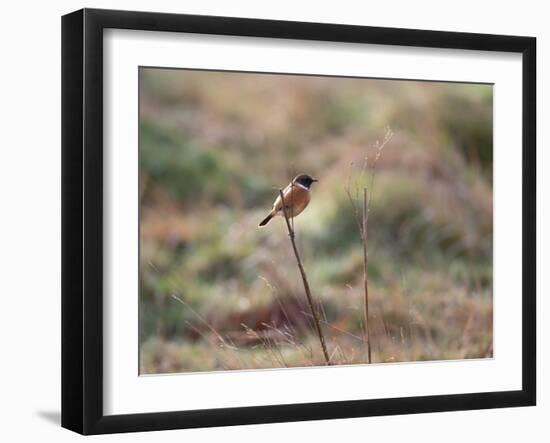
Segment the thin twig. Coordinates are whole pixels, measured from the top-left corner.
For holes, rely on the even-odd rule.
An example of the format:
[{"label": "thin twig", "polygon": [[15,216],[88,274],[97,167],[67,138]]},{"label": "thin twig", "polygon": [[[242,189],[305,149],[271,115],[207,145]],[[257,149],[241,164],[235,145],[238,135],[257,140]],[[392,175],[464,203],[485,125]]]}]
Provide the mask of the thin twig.
[{"label": "thin twig", "polygon": [[314,318],[315,327],[320,341],[326,364],[330,365],[330,359],[320,324],[319,314],[314,304],[306,274],[302,264],[298,250],[296,245],[294,232],[289,221],[282,189],[279,190],[284,217],[286,222],[292,246],[302,278],[307,300],[312,314]]},{"label": "thin twig", "polygon": [[363,246],[364,268],[364,274],[365,316],[367,339],[367,343],[368,363],[372,363],[371,356],[371,336],[370,332],[368,291],[368,251],[367,247],[368,235],[367,227],[368,211],[367,188],[363,188],[363,219],[362,232]]},{"label": "thin twig", "polygon": [[[321,324],[322,323],[328,326],[338,332],[343,334],[360,341],[363,342],[363,343],[367,341],[363,338],[359,336],[337,327],[327,321],[321,320]],[[301,310],[302,314],[303,314],[307,316],[311,316],[312,315],[302,311]]]},{"label": "thin twig", "polygon": [[[384,138],[382,142],[377,141],[375,145],[376,153],[373,161],[369,163],[369,156],[365,155],[359,177],[355,180],[354,185],[355,196],[353,195],[352,186],[353,162],[351,165],[352,169],[349,176],[345,189],[358,229],[363,246],[364,278],[364,333],[367,346],[367,357],[368,363],[372,362],[371,338],[369,316],[368,269],[368,221],[373,193],[374,183],[377,164],[384,148],[392,138],[393,133],[389,127],[385,130]],[[361,204],[359,202],[359,182],[365,179],[368,181],[367,168],[371,169],[369,189],[363,187],[363,198],[362,211],[360,211]]]}]

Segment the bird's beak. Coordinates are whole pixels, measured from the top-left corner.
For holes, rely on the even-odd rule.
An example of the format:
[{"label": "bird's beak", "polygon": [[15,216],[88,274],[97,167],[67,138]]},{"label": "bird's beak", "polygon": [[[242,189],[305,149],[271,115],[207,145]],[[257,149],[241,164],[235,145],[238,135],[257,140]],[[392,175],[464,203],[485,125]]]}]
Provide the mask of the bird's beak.
[{"label": "bird's beak", "polygon": [[314,182],[318,182],[319,180],[315,178],[312,178],[313,183]]}]

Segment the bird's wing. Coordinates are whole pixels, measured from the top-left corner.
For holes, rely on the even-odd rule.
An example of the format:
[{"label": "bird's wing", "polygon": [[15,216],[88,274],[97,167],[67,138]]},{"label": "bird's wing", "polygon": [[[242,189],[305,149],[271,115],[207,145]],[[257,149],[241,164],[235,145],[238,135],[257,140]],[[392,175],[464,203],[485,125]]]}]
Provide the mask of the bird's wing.
[{"label": "bird's wing", "polygon": [[[282,203],[280,194],[279,193],[273,205],[273,212],[276,213],[282,210]],[[285,202],[288,207],[289,202],[286,200],[292,188],[292,183],[290,183],[283,191],[283,197],[285,198]]]}]

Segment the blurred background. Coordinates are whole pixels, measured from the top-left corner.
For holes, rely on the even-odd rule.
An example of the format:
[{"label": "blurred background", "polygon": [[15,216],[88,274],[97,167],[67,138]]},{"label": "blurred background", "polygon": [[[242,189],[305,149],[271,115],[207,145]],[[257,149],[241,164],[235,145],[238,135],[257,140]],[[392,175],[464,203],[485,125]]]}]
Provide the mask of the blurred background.
[{"label": "blurred background", "polygon": [[305,172],[317,177],[309,207],[295,221],[296,239],[315,299],[319,304],[323,328],[332,361],[338,364],[366,363],[362,241],[346,190],[370,189],[369,236],[369,298],[372,359],[374,363],[492,357],[492,87],[488,85],[321,77],[140,68],[140,168],[140,369],[142,374],[320,365],[323,359],[283,218],[274,219],[265,229],[256,226],[268,212],[280,188],[286,186],[295,174]]}]

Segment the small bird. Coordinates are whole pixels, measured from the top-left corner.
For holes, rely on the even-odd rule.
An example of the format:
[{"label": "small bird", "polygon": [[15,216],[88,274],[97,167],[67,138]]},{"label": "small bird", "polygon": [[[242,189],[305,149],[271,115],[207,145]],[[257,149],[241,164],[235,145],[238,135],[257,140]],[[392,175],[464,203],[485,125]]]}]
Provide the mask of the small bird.
[{"label": "small bird", "polygon": [[[288,218],[293,218],[300,214],[308,205],[310,201],[310,188],[313,182],[319,181],[307,174],[298,174],[292,181],[283,191],[283,198],[285,203],[285,207]],[[259,223],[259,227],[263,227],[274,217],[278,215],[284,216],[282,208],[282,200],[280,195],[278,195],[273,204],[271,212]]]}]

